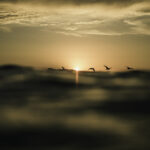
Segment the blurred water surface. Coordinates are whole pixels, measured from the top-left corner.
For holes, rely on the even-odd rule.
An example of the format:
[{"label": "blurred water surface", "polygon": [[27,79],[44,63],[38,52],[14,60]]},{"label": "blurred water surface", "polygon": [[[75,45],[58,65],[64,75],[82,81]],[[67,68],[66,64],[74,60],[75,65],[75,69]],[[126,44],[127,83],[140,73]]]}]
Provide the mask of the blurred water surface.
[{"label": "blurred water surface", "polygon": [[31,68],[12,65],[7,66],[0,66],[0,144],[0,148],[20,150],[32,149],[41,150],[53,149],[56,150],[89,150],[144,150],[149,150],[150,146],[149,142],[150,136],[150,84],[150,71],[138,71],[118,72],[114,73],[110,72],[79,72],[79,78],[78,85],[76,85],[76,72],[64,72],[55,70],[51,71],[43,70],[36,70]]}]

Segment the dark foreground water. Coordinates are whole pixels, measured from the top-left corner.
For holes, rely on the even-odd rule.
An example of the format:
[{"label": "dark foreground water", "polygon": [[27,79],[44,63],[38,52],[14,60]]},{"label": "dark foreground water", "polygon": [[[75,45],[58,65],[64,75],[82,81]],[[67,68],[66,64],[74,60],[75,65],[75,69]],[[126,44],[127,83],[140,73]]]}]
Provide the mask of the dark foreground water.
[{"label": "dark foreground water", "polygon": [[38,71],[31,68],[28,68],[16,66],[0,66],[0,149],[17,150],[149,150],[150,148],[150,72],[146,71],[135,71],[115,73],[107,72],[99,72],[95,73],[85,72],[79,72],[79,82],[77,86],[75,83],[75,72],[45,71]]}]

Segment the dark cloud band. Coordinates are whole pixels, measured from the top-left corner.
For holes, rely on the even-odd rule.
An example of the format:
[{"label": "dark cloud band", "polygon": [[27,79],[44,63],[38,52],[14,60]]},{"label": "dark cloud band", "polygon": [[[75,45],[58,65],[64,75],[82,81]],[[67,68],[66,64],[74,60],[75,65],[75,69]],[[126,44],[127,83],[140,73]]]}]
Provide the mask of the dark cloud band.
[{"label": "dark cloud band", "polygon": [[20,2],[27,3],[34,3],[49,4],[63,4],[61,5],[65,4],[64,5],[68,4],[79,5],[98,4],[103,4],[110,5],[108,4],[124,5],[130,5],[141,2],[146,1],[150,1],[150,0],[1,0],[0,2],[4,2],[17,3],[22,3]]}]

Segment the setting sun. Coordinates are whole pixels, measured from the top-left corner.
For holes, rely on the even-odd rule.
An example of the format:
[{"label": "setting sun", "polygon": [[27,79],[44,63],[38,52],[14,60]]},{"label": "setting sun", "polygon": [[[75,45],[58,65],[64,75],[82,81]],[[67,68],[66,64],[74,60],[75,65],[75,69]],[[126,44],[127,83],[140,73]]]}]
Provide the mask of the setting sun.
[{"label": "setting sun", "polygon": [[75,67],[74,69],[75,71],[79,71],[80,70],[79,67]]},{"label": "setting sun", "polygon": [[149,127],[150,119],[150,111],[149,107],[150,101],[150,18],[150,0],[0,0],[0,118],[0,149],[33,150],[51,149],[58,150],[82,150],[150,150],[150,131]]}]

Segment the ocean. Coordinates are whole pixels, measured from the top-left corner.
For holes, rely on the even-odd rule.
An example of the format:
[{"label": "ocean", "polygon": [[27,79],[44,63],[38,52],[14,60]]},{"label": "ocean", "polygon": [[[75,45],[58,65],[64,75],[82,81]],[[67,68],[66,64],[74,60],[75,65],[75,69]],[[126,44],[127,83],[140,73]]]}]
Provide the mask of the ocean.
[{"label": "ocean", "polygon": [[135,70],[120,72],[102,71],[98,72],[78,71],[80,72],[72,71],[48,70],[38,70],[33,68],[14,65],[4,65],[0,67],[0,149],[17,150],[98,150],[149,150],[150,148],[150,99],[150,71],[142,70]]}]

